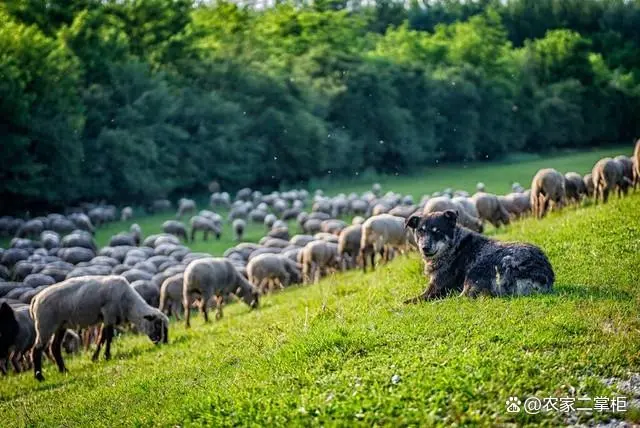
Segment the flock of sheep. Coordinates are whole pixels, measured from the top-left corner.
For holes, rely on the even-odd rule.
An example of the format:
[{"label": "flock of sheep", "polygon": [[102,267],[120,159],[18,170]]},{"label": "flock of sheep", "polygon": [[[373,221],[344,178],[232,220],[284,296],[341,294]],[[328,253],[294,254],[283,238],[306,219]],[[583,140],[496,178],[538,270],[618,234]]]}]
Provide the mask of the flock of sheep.
[{"label": "flock of sheep", "polygon": [[[0,217],[0,234],[15,236],[7,250],[0,249],[0,370],[6,374],[9,362],[16,373],[33,367],[37,379],[43,380],[41,364],[43,352],[55,361],[60,371],[66,371],[61,350],[72,353],[97,345],[92,358],[97,359],[103,345],[105,358],[109,358],[111,342],[118,326],[147,334],[154,343],[168,342],[168,314],[190,325],[191,307],[198,307],[207,321],[209,305],[216,304],[216,318],[222,317],[222,305],[234,295],[253,309],[259,306],[259,295],[294,284],[315,282],[333,272],[359,268],[375,267],[377,261],[386,261],[416,246],[404,223],[412,214],[456,210],[459,224],[481,233],[487,221],[496,227],[530,214],[541,217],[550,209],[592,198],[606,202],[610,192],[625,193],[640,183],[640,139],[631,158],[624,156],[603,159],[596,163],[591,174],[582,177],[576,173],[562,174],[553,169],[542,169],[534,176],[529,191],[514,182],[513,192],[503,196],[487,193],[482,183],[478,183],[476,195],[450,189],[425,196],[416,204],[411,196],[382,191],[378,183],[362,195],[356,193],[327,197],[319,190],[311,197],[305,189],[266,194],[246,188],[239,191],[232,202],[228,193],[213,192],[210,200],[211,210],[223,208],[229,213],[226,219],[212,210],[198,211],[194,200],[180,199],[176,219],[163,223],[163,233],[143,237],[141,228],[134,224],[129,231],[114,235],[106,247],[98,248],[93,237],[96,226],[118,219],[114,206],[84,206],[66,215],[54,214],[25,221],[8,217]],[[198,232],[219,238],[226,223],[230,224],[238,243],[219,257],[192,251],[180,241],[194,241]],[[241,242],[248,222],[264,224],[265,236],[257,243]],[[152,209],[156,212],[172,209],[168,200],[154,202]],[[132,218],[133,210],[126,206],[119,214],[125,220]],[[300,233],[292,233],[288,221],[294,220]],[[191,214],[190,230],[180,219]],[[351,225],[341,218],[352,217]]]}]

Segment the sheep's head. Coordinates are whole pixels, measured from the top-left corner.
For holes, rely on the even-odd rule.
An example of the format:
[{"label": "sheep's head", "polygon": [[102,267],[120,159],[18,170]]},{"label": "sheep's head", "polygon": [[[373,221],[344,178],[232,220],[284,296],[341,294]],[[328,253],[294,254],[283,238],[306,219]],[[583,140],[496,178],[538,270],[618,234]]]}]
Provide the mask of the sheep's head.
[{"label": "sheep's head", "polygon": [[251,309],[256,309],[259,305],[259,297],[260,293],[258,289],[254,287],[246,288],[241,291],[242,299]]},{"label": "sheep's head", "polygon": [[0,358],[4,358],[7,356],[9,348],[13,343],[18,333],[19,327],[12,308],[4,301],[0,306]]},{"label": "sheep's head", "polygon": [[144,315],[141,323],[140,330],[144,332],[151,340],[155,344],[168,342],[168,319],[165,315],[158,311],[159,312]]}]

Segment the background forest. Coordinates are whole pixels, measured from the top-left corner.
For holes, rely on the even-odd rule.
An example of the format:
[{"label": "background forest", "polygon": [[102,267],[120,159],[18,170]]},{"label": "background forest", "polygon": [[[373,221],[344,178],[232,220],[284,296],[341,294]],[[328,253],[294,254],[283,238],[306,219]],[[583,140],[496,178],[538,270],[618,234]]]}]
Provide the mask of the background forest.
[{"label": "background forest", "polygon": [[40,206],[56,208],[83,200],[141,204],[152,199],[207,191],[207,183],[215,178],[226,191],[252,185],[265,189],[298,184],[328,174],[338,177],[369,173],[406,173],[428,164],[504,158],[511,153],[536,152],[630,142],[640,135],[640,1],[608,0],[450,0],[403,3],[386,0],[364,3],[330,0],[309,3],[283,2],[267,7],[185,0],[4,0],[0,6],[0,211],[9,212]]}]

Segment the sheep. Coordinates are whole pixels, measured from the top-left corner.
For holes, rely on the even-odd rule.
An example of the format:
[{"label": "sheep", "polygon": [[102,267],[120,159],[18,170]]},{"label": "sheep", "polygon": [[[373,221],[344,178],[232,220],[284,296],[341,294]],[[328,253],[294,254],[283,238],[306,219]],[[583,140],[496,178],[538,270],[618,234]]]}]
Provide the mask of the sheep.
[{"label": "sheep", "polygon": [[208,322],[207,306],[210,299],[215,295],[217,304],[216,319],[220,319],[223,315],[222,310],[222,299],[232,293],[240,297],[252,310],[259,305],[259,291],[243,277],[229,260],[222,258],[206,258],[193,261],[187,267],[184,273],[183,300],[183,307],[185,314],[185,327],[190,328],[190,306],[194,294],[200,296],[200,309],[206,322]]},{"label": "sheep", "polygon": [[417,206],[412,204],[402,204],[404,205],[399,205],[393,208],[389,211],[389,214],[400,217],[407,218],[411,216],[417,210]]},{"label": "sheep", "polygon": [[294,235],[294,236],[290,238],[289,242],[294,245],[301,247],[303,247],[310,242],[314,241],[314,237],[311,235]]},{"label": "sheep", "polygon": [[502,205],[496,195],[482,192],[478,192],[470,199],[475,203],[479,218],[483,221],[487,221],[497,228],[503,224],[507,226],[510,222],[509,215],[506,209]]},{"label": "sheep", "polygon": [[97,250],[97,246],[95,241],[90,233],[81,231],[76,231],[63,237],[61,241],[60,246],[65,248],[76,247],[80,247],[95,251]]},{"label": "sheep", "polygon": [[567,201],[571,201],[577,204],[580,203],[582,196],[586,195],[587,191],[582,176],[575,172],[569,172],[565,174],[565,192]]},{"label": "sheep", "polygon": [[241,189],[236,193],[236,200],[250,201],[253,193],[251,189],[246,187]]},{"label": "sheep", "polygon": [[633,186],[635,190],[640,183],[640,138],[636,142],[635,146],[632,160],[633,166]]},{"label": "sheep", "polygon": [[105,358],[110,360],[110,349],[115,325],[126,322],[132,322],[138,330],[146,333],[154,344],[168,341],[168,318],[157,309],[148,305],[122,276],[86,276],[69,279],[45,289],[34,298],[30,307],[30,312],[35,324],[36,338],[32,353],[32,359],[35,378],[40,381],[44,381],[42,370],[42,352],[53,335],[51,351],[60,372],[67,372],[62,356],[60,347],[67,327],[78,328],[86,328],[102,322],[102,326],[99,343],[92,359],[97,361],[103,343],[105,347]]},{"label": "sheep", "polygon": [[252,209],[248,214],[248,218],[251,222],[256,223],[263,223],[266,216],[267,216],[267,212],[259,209]]},{"label": "sheep", "polygon": [[322,222],[321,225],[321,231],[327,233],[338,235],[347,225],[347,223],[341,220],[335,219],[330,219]]},{"label": "sheep", "polygon": [[194,216],[190,219],[191,231],[191,241],[195,243],[195,235],[197,231],[202,231],[204,236],[203,235],[203,240],[206,241],[209,233],[215,234],[216,240],[219,240],[221,235],[221,230],[213,221],[206,217],[200,216]]},{"label": "sheep", "polygon": [[[0,360],[8,359],[16,373],[22,372],[23,368],[21,364],[27,351],[32,348],[35,338],[35,333],[34,324],[29,312],[29,306],[24,304],[10,305],[4,301],[0,306]],[[6,374],[6,370],[0,365],[3,374]]]},{"label": "sheep", "polygon": [[95,252],[89,249],[81,247],[73,247],[69,248],[63,248],[59,249],[58,253],[58,257],[64,261],[73,264],[77,264],[81,262],[88,262],[96,256]]},{"label": "sheep", "polygon": [[267,233],[267,237],[274,238],[276,238],[284,240],[289,240],[290,238],[288,227],[278,227],[280,228],[275,228],[271,230]]},{"label": "sheep", "polygon": [[364,223],[365,219],[364,217],[360,216],[354,216],[352,220],[352,225],[360,225]]},{"label": "sheep", "polygon": [[584,174],[583,181],[585,191],[585,195],[588,197],[593,197],[595,193],[595,190],[593,180],[592,173]]},{"label": "sheep", "polygon": [[518,193],[514,192],[503,196],[499,196],[498,198],[503,207],[507,210],[507,212],[515,218],[520,218],[527,214],[531,210],[531,206],[530,197],[525,193]]},{"label": "sheep", "polygon": [[475,201],[469,197],[458,196],[451,198],[452,202],[459,204],[466,212],[469,216],[476,218],[480,218],[476,205]]},{"label": "sheep", "polygon": [[133,209],[129,206],[125,206],[121,211],[121,221],[125,221],[130,220],[133,216]]},{"label": "sheep", "polygon": [[144,280],[140,280],[132,281],[131,286],[143,299],[149,306],[155,307],[159,306],[160,297],[160,293],[157,287],[149,280]]},{"label": "sheep", "polygon": [[369,204],[367,201],[360,199],[355,199],[350,202],[350,212],[357,215],[366,215],[369,210]]},{"label": "sheep", "polygon": [[263,245],[265,247],[271,247],[284,248],[288,246],[290,244],[288,240],[281,239],[277,238],[265,237],[259,241],[259,244]]},{"label": "sheep", "polygon": [[362,225],[350,225],[340,232],[338,243],[338,255],[341,261],[341,266],[342,272],[348,268],[351,269],[357,267],[357,259],[360,253],[360,245],[362,233]]},{"label": "sheep", "polygon": [[109,244],[110,247],[125,246],[136,246],[136,240],[135,236],[129,233],[121,232],[111,237]]},{"label": "sheep", "polygon": [[546,214],[552,202],[558,209],[565,204],[565,180],[563,174],[552,168],[546,168],[538,171],[535,175],[532,180],[530,197],[533,214],[536,218],[543,218]]},{"label": "sheep", "polygon": [[314,234],[321,231],[321,226],[322,220],[318,219],[310,218],[304,222],[304,224],[302,228],[305,233],[308,234]]},{"label": "sheep", "polygon": [[233,221],[232,226],[234,233],[236,242],[237,241],[241,241],[243,238],[244,233],[246,226],[246,221],[242,219],[238,218],[234,220]]},{"label": "sheep", "polygon": [[447,210],[453,210],[458,213],[457,220],[461,225],[479,233],[482,233],[484,229],[482,221],[479,218],[469,215],[462,205],[444,196],[439,196],[428,199],[423,209],[423,215],[434,212],[443,212]]},{"label": "sheep", "polygon": [[44,248],[48,250],[54,248],[59,247],[61,240],[60,235],[56,232],[48,230],[44,230],[40,236],[40,240]]},{"label": "sheep", "polygon": [[326,272],[329,268],[340,269],[340,261],[338,253],[338,244],[322,241],[313,241],[305,246],[302,251],[303,281],[308,284],[312,281],[318,282],[321,274]]},{"label": "sheep", "polygon": [[162,282],[160,290],[160,296],[159,309],[164,313],[168,315],[174,315],[177,320],[181,319],[180,314],[182,307],[183,288],[184,278],[184,272],[178,273],[168,277]]},{"label": "sheep", "polygon": [[178,204],[178,210],[176,214],[176,219],[180,219],[186,214],[192,214],[192,215],[196,213],[197,207],[195,201],[191,199],[181,198]]},{"label": "sheep", "polygon": [[486,190],[485,184],[482,182],[478,182],[476,185],[476,191],[479,192],[485,192]]},{"label": "sheep", "polygon": [[299,283],[301,280],[301,267],[295,262],[284,256],[276,254],[261,254],[250,261],[246,266],[249,282],[253,284],[264,293],[266,291],[277,285],[279,288],[283,288],[293,283]]},{"label": "sheep", "polygon": [[139,246],[142,239],[142,232],[141,228],[137,223],[133,223],[130,227],[129,232],[134,238],[134,240],[135,246]]},{"label": "sheep", "polygon": [[[281,220],[286,221],[293,220],[297,218],[297,217],[302,211],[301,207],[295,207],[284,210],[281,215]],[[300,201],[295,201],[298,202]]]},{"label": "sheep", "polygon": [[378,252],[386,261],[390,260],[390,250],[393,248],[404,249],[407,244],[407,235],[404,224],[406,219],[388,214],[382,214],[368,218],[362,226],[362,231],[359,256],[363,266],[363,272],[366,272],[367,262],[367,257],[370,258],[372,269],[375,269],[375,256]]},{"label": "sheep", "polygon": [[377,197],[381,195],[382,191],[382,187],[379,183],[375,183],[372,185],[371,192]]},{"label": "sheep", "polygon": [[215,192],[211,194],[210,199],[210,205],[212,208],[216,208],[219,206],[225,207],[229,207],[230,205],[230,197],[228,193],[227,192],[217,193],[219,192]]},{"label": "sheep", "polygon": [[186,226],[181,222],[174,220],[167,220],[162,225],[162,229],[164,233],[170,234],[180,238],[184,239],[185,242],[189,242]]},{"label": "sheep", "polygon": [[22,238],[27,237],[33,237],[31,238],[39,237],[42,232],[44,231],[45,227],[44,222],[40,219],[35,218],[26,222],[20,227],[16,233],[16,237]]},{"label": "sheep", "polygon": [[82,230],[94,234],[95,230],[90,218],[86,214],[82,213],[74,213],[69,216],[69,218],[75,225],[78,230]]},{"label": "sheep", "polygon": [[592,178],[594,186],[595,201],[597,205],[599,198],[604,203],[608,202],[609,192],[619,189],[618,190],[619,197],[624,190],[625,194],[628,184],[628,180],[624,175],[623,167],[622,163],[616,161],[610,158],[603,158],[596,163],[592,171]]},{"label": "sheep", "polygon": [[228,221],[232,221],[236,219],[240,219],[247,220],[250,209],[249,206],[243,204],[243,205],[236,206],[232,208],[228,215]]}]

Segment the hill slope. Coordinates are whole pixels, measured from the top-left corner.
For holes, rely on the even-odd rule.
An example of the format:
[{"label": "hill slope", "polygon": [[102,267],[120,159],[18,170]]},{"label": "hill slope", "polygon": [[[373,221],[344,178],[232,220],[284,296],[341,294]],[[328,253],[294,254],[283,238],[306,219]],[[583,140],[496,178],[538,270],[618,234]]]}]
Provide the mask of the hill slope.
[{"label": "hill slope", "polygon": [[[204,325],[198,315],[190,332],[174,323],[169,346],[153,347],[146,338],[128,336],[114,342],[114,361],[92,364],[86,355],[69,360],[70,375],[59,375],[51,364],[45,366],[46,383],[38,385],[29,374],[0,380],[0,418],[4,427],[28,424],[47,426],[226,425],[392,424],[489,424],[510,422],[559,424],[566,420],[563,413],[555,411],[534,415],[506,413],[505,401],[512,395],[520,397],[611,396],[620,395],[602,383],[604,377],[628,378],[630,372],[640,372],[640,268],[640,193],[626,199],[551,216],[542,222],[527,220],[514,225],[498,238],[528,241],[542,246],[549,256],[557,275],[556,292],[551,295],[512,299],[462,299],[456,297],[416,306],[404,306],[401,301],[421,291],[425,283],[417,255],[399,259],[369,275],[353,272],[326,279],[317,285],[295,288],[265,298],[260,309],[250,313],[245,305],[230,305],[221,321]],[[610,418],[610,413],[595,412],[594,417],[583,412],[577,414],[582,420]],[[638,411],[627,411],[624,418],[640,421]]]}]

